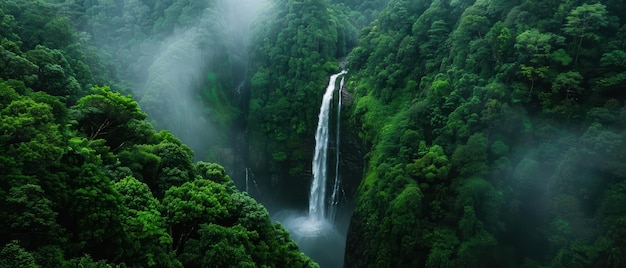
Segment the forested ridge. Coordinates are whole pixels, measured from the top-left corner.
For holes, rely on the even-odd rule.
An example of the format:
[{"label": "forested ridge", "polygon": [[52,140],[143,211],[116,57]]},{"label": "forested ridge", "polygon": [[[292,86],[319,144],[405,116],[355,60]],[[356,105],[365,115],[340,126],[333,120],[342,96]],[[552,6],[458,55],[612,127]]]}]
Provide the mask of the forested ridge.
[{"label": "forested ridge", "polygon": [[75,15],[85,12],[62,3],[19,1],[2,1],[0,8],[0,171],[0,267],[317,267],[315,263],[301,252],[281,225],[270,220],[267,210],[246,194],[238,191],[222,166],[201,161],[193,163],[193,151],[167,130],[156,131],[130,95],[121,94],[107,86],[112,84],[117,91],[127,92],[129,84],[116,77],[120,68],[87,37],[87,32],[77,32]]},{"label": "forested ridge", "polygon": [[360,31],[359,45],[350,54],[350,77],[347,88],[354,96],[352,120],[371,149],[366,158],[367,169],[359,190],[357,207],[352,219],[346,247],[346,266],[354,267],[622,267],[626,258],[624,245],[626,163],[624,85],[626,40],[625,9],[622,1],[418,1],[392,0],[375,21]]}]

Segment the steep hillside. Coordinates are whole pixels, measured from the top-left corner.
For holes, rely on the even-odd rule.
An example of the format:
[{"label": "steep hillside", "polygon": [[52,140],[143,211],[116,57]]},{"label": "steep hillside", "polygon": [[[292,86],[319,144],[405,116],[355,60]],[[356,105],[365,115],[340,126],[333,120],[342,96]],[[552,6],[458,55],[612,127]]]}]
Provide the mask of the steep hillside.
[{"label": "steep hillside", "polygon": [[15,1],[0,2],[0,208],[0,267],[253,267],[265,265],[271,267],[320,267],[300,251],[281,224],[272,222],[266,209],[245,193],[238,191],[222,166],[200,161],[194,164],[192,150],[168,131],[156,131],[130,95],[123,95],[107,86],[95,86],[120,83],[114,77],[115,69],[103,62],[101,52],[80,36],[65,13],[73,14],[67,6],[35,1]]},{"label": "steep hillside", "polygon": [[349,56],[351,73],[348,89],[355,98],[352,117],[364,140],[370,145],[365,176],[360,186],[358,205],[351,222],[346,251],[346,267],[529,267],[548,266],[557,267],[620,266],[625,256],[624,207],[626,176],[625,109],[626,45],[625,8],[620,1],[426,1],[393,0],[377,19],[361,31],[359,44]]}]

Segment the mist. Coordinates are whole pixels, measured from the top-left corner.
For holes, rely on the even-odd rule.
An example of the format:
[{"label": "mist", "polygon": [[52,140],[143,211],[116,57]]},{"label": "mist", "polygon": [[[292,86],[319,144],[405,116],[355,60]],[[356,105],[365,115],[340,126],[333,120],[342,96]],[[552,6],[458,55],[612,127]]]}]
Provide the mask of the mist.
[{"label": "mist", "polygon": [[[342,191],[345,195],[338,208],[335,220],[324,226],[325,233],[321,235],[311,235],[300,229],[302,224],[294,220],[294,215],[300,215],[308,202],[308,195],[301,195],[300,192],[308,192],[309,183],[302,180],[292,180],[269,186],[270,178],[255,177],[254,170],[247,167],[246,156],[248,149],[246,127],[247,105],[250,87],[248,82],[249,50],[248,43],[253,25],[270,0],[218,0],[210,3],[190,21],[172,23],[167,21],[167,9],[164,23],[155,22],[155,28],[167,33],[168,27],[172,27],[170,33],[161,36],[154,34],[155,38],[118,48],[120,61],[129,63],[123,76],[133,85],[131,92],[156,129],[169,130],[195,152],[195,160],[214,162],[223,165],[239,189],[243,189],[266,206],[272,215],[272,219],[283,223],[291,232],[291,236],[299,245],[301,250],[325,267],[338,267],[343,265],[343,253],[349,221],[354,205],[353,197],[360,178],[362,167],[347,167],[349,161],[341,162],[341,169],[348,170]],[[136,8],[128,14],[138,13],[144,8]],[[142,3],[130,1],[129,5],[140,6]],[[345,152],[345,155],[360,155],[356,152]],[[341,150],[354,151],[347,146]],[[132,23],[140,24],[139,18]]]},{"label": "mist", "polygon": [[161,43],[159,51],[154,54],[154,59],[149,68],[149,74],[143,88],[139,88],[139,104],[149,115],[149,119],[155,122],[156,127],[170,130],[195,151],[197,160],[211,161],[219,158],[226,161],[225,166],[233,165],[233,149],[228,147],[228,138],[232,136],[232,124],[241,113],[237,106],[242,84],[246,77],[247,55],[246,41],[251,23],[263,6],[263,1],[240,0],[236,1],[225,1],[219,1],[212,7],[206,8],[193,26],[185,29],[178,29]]},{"label": "mist", "polygon": [[[167,7],[149,6],[140,1],[126,1],[112,5],[120,14],[99,9],[87,12],[95,16],[103,16],[99,25],[95,23],[89,27],[95,41],[101,48],[126,66],[117,66],[120,77],[132,86],[130,90],[142,110],[148,114],[148,119],[156,128],[169,130],[195,152],[195,159],[220,163],[228,168],[234,165],[235,144],[233,140],[242,130],[238,121],[245,112],[241,106],[245,102],[243,90],[247,90],[246,85],[248,58],[247,43],[252,23],[269,1],[263,0],[219,0],[199,2],[176,2]],[[155,16],[159,11],[164,14]]]}]

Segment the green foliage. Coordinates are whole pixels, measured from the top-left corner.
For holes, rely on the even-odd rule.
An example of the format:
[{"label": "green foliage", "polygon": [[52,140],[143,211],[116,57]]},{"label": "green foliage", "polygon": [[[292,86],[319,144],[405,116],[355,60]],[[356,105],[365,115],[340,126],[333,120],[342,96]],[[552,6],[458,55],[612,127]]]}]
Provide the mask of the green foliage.
[{"label": "green foliage", "polygon": [[173,237],[180,243],[186,242],[178,239],[189,235],[199,223],[207,221],[210,222],[220,222],[225,220],[229,215],[230,197],[223,186],[212,181],[206,180],[196,180],[192,182],[187,182],[178,187],[173,187],[167,190],[162,202],[166,213],[168,229],[172,230]]},{"label": "green foliage", "polygon": [[406,168],[408,173],[420,180],[424,179],[428,182],[433,182],[437,180],[443,180],[447,179],[450,167],[449,162],[447,156],[444,154],[442,146],[434,145],[428,149],[428,152],[420,158],[415,160],[414,163],[408,164]]},{"label": "green foliage", "polygon": [[[313,261],[300,252],[285,230],[272,224],[266,209],[254,200],[238,191],[222,166],[212,163],[201,162],[194,164],[193,151],[168,131],[156,132],[131,96],[120,93],[117,86],[93,86],[119,83],[115,68],[101,61],[109,47],[98,50],[86,43],[93,37],[86,32],[77,33],[73,27],[94,27],[90,30],[102,30],[103,36],[92,36],[104,45],[104,41],[134,43],[127,39],[106,40],[109,30],[124,32],[131,28],[129,18],[171,17],[176,17],[176,27],[195,22],[194,17],[209,5],[203,1],[139,3],[88,2],[6,1],[0,3],[0,167],[2,175],[0,184],[0,226],[0,267],[183,267],[187,259],[200,259],[204,266],[215,265],[214,259],[250,266],[287,267],[317,267]],[[190,257],[191,249],[184,247],[194,241],[205,249]],[[109,21],[108,14],[122,10],[123,16]],[[136,5],[131,10],[119,9],[118,4]],[[144,8],[149,7],[160,11],[150,14]],[[142,25],[140,32],[154,25]],[[230,245],[235,242],[245,246]]]},{"label": "green foliage", "polygon": [[126,264],[133,266],[166,266],[173,267],[182,265],[174,257],[173,255],[168,253],[169,247],[173,242],[171,237],[167,232],[164,219],[159,211],[160,206],[160,202],[153,197],[148,186],[132,177],[127,177],[115,184],[114,187],[122,196],[121,202],[130,210],[124,221],[125,232],[129,234],[131,240],[126,242],[127,251],[124,253],[124,257],[130,261]]},{"label": "green foliage", "polygon": [[44,193],[39,185],[29,184],[12,187],[5,200],[7,207],[6,212],[7,216],[4,224],[12,230],[10,237],[23,240],[28,248],[35,248],[35,244],[44,244],[64,242],[63,231],[56,221],[58,213],[53,210],[53,205],[51,201],[44,197]]},{"label": "green foliage", "polygon": [[485,135],[481,133],[476,133],[470,137],[465,145],[458,146],[451,158],[452,167],[456,169],[461,177],[464,178],[475,175],[481,175],[485,173],[487,168],[485,164],[487,156],[487,139]]},{"label": "green foliage", "polygon": [[298,167],[303,162],[310,162],[309,152],[314,146],[314,142],[310,138],[314,133],[319,111],[319,101],[329,75],[338,71],[336,56],[343,56],[349,45],[354,43],[355,30],[350,25],[346,14],[338,11],[327,1],[318,0],[292,1],[281,0],[275,3],[262,18],[269,23],[257,25],[252,44],[252,68],[250,108],[248,112],[252,138],[252,145],[260,151],[261,156],[253,161],[260,163],[259,168],[269,168],[268,172],[293,176],[299,175],[303,169]]},{"label": "green foliage", "polygon": [[600,3],[596,3],[594,4],[584,4],[573,9],[566,18],[566,22],[563,27],[563,31],[575,38],[578,42],[576,49],[575,64],[578,62],[578,59],[582,45],[583,40],[587,39],[591,39],[596,41],[600,39],[600,35],[595,33],[602,27],[607,26],[608,22],[607,15],[606,6]]},{"label": "green foliage", "polygon": [[539,64],[551,55],[553,46],[559,45],[564,42],[564,38],[550,33],[542,33],[537,29],[532,29],[520,33],[516,38],[516,43],[514,47],[519,50],[522,57],[529,57],[530,63]]},{"label": "green foliage", "polygon": [[230,177],[226,174],[226,170],[221,165],[214,163],[198,162],[196,165],[196,169],[203,179],[210,180],[224,185],[233,188],[234,185]]},{"label": "green foliage", "polygon": [[205,252],[202,256],[201,266],[206,267],[210,266],[217,267],[255,267],[254,260],[247,252],[251,252],[251,245],[249,241],[258,239],[258,234],[255,232],[250,232],[240,225],[237,225],[229,228],[213,224],[200,226],[200,232],[201,238],[200,251]]},{"label": "green foliage", "polygon": [[19,241],[13,240],[5,245],[0,252],[0,266],[5,267],[28,268],[34,268],[41,267],[36,264],[34,259],[31,253],[25,250],[19,245]]},{"label": "green foliage", "polygon": [[[335,59],[348,53],[349,79],[343,94],[348,94],[348,127],[355,129],[370,150],[348,239],[346,266],[451,267],[588,267],[622,267],[625,259],[625,125],[626,11],[621,1],[426,1],[278,0],[256,26],[249,53],[222,30],[230,27],[220,1],[8,1],[0,2],[0,206],[0,267],[183,267],[221,266],[316,267],[312,260],[300,253],[284,227],[272,224],[266,209],[246,194],[237,191],[222,165],[202,162],[194,164],[192,150],[167,131],[156,132],[132,97],[119,93],[121,78],[150,77],[140,102],[152,116],[192,117],[197,128],[210,121],[226,130],[241,121],[250,124],[249,162],[268,176],[295,178],[306,170],[321,92],[328,76],[345,63]],[[158,60],[152,69],[152,54],[166,47],[180,53],[184,70],[198,68],[208,75],[195,79],[167,79],[160,75],[173,72]],[[187,116],[184,107],[171,107],[169,88],[198,87],[192,94],[205,108],[200,115]],[[202,51],[201,64],[193,65],[186,47],[212,47],[216,52]],[[230,90],[246,76],[250,76],[250,101],[246,111],[247,95]],[[161,41],[172,33],[182,37],[190,26],[196,27],[197,39],[178,38],[173,44]],[[196,131],[176,120],[158,125],[186,133]]]},{"label": "green foliage", "polygon": [[114,92],[108,87],[95,87],[92,94],[80,99],[76,105],[72,108],[72,112],[78,123],[78,129],[87,134],[89,140],[104,138],[112,149],[117,149],[125,145],[126,142],[134,142],[133,136],[127,137],[121,133],[128,133],[127,126],[132,120],[143,120],[146,116],[138,107],[136,102],[129,96],[122,96],[119,92]]},{"label": "green foliage", "polygon": [[[614,153],[623,147],[623,124],[616,124],[617,112],[624,104],[623,84],[624,78],[624,31],[620,5],[612,1],[600,1],[596,3],[531,1],[508,2],[486,1],[391,1],[376,21],[362,29],[358,45],[350,55],[351,67],[349,86],[355,98],[351,116],[360,136],[371,144],[355,213],[349,234],[346,259],[347,265],[374,266],[389,262],[387,240],[398,241],[405,235],[428,240],[420,242],[426,255],[415,253],[410,257],[400,254],[395,261],[406,264],[417,260],[417,266],[451,267],[514,266],[595,266],[617,265],[622,245],[616,238],[601,235],[603,227],[594,225],[608,217],[600,213],[599,202],[613,184],[624,180],[623,157]],[[410,211],[424,235],[415,234],[410,230],[396,234],[388,219],[392,200],[411,187],[407,180],[417,182],[422,195],[414,197],[428,213],[417,215]],[[546,238],[536,237],[538,233],[555,234]],[[595,242],[602,249],[598,251],[589,248]],[[618,230],[618,215],[611,230]],[[605,104],[611,98],[619,101]]]},{"label": "green foliage", "polygon": [[431,267],[439,267],[444,268],[457,266],[456,262],[453,257],[455,254],[456,248],[459,244],[459,241],[454,232],[454,230],[446,228],[437,228],[433,233],[433,243],[431,251],[429,253],[428,258],[426,262],[426,266]]}]

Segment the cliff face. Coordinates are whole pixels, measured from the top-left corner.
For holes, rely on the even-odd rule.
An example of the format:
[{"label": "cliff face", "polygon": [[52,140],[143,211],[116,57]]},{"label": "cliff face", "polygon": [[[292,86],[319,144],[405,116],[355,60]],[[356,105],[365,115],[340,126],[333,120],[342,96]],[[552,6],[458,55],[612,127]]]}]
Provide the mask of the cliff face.
[{"label": "cliff face", "polygon": [[621,200],[626,167],[619,152],[625,149],[625,117],[623,85],[626,32],[624,7],[612,0],[591,4],[581,1],[430,1],[396,1],[390,2],[375,21],[360,32],[359,44],[348,57],[351,76],[346,88],[353,98],[351,121],[369,150],[365,158],[364,176],[358,191],[358,199],[348,234],[345,258],[345,267],[425,267],[549,265],[555,267],[605,265],[611,261],[603,257],[621,246],[610,233],[617,223],[615,216],[626,211],[609,205],[612,200]]}]

